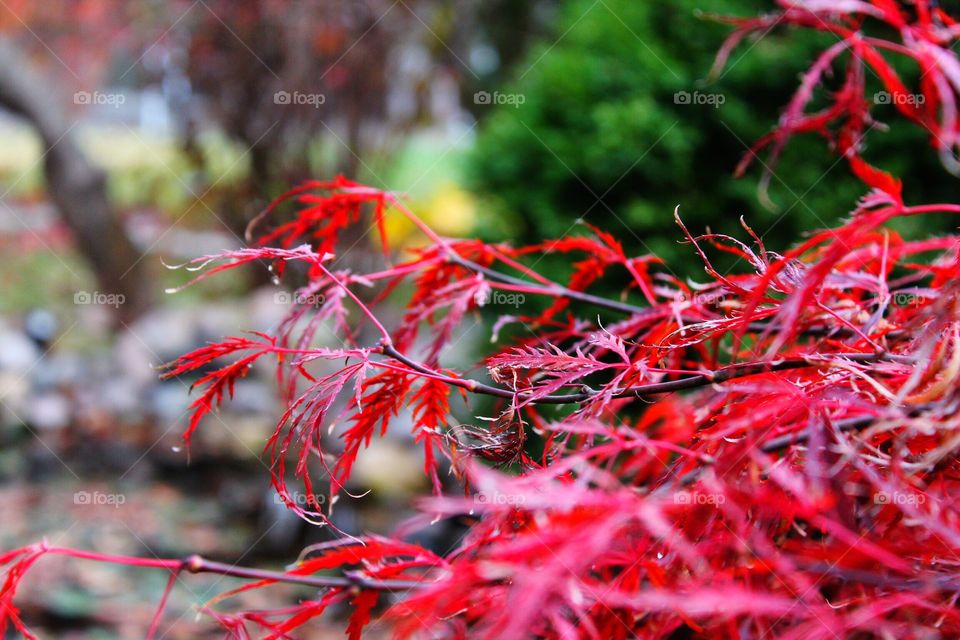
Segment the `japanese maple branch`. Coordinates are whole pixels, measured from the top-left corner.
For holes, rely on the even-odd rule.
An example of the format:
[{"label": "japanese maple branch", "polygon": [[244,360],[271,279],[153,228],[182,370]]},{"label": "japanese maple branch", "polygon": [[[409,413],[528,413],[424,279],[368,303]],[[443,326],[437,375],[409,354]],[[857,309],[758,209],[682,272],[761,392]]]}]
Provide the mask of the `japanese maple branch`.
[{"label": "japanese maple branch", "polygon": [[[798,431],[778,436],[762,443],[758,448],[764,453],[776,453],[786,450],[792,446],[805,444],[810,440],[811,434],[809,429]],[[836,431],[842,433],[865,430],[881,420],[890,419],[890,416],[878,415],[864,415],[835,421],[832,425]],[[689,486],[695,482],[701,477],[707,466],[713,464],[712,460],[699,459],[700,466],[680,477],[678,482],[680,486]],[[905,413],[904,418],[916,417],[933,406],[929,404],[911,406]],[[667,485],[663,485],[666,491]]]},{"label": "japanese maple branch", "polygon": [[[795,358],[766,362],[736,364],[717,370],[694,375],[670,381],[645,384],[618,390],[612,394],[614,398],[640,397],[696,388],[762,373],[824,365],[829,363],[823,355],[803,358]],[[528,400],[534,404],[557,404],[578,403],[588,400],[604,392],[592,390],[569,394],[548,395],[540,397],[529,391],[516,391],[490,385],[476,380],[451,377],[434,370],[402,354],[392,344],[384,343],[378,348],[383,354],[418,372],[451,385],[476,393],[509,399]],[[869,353],[830,354],[837,357],[860,363],[885,360],[913,364],[914,358],[879,351]]]},{"label": "japanese maple branch", "polygon": [[[643,312],[644,308],[577,291],[550,281],[529,270],[526,271],[543,284],[545,288],[539,289],[529,281],[502,273],[479,264],[460,255],[456,251],[447,241],[438,235],[404,204],[401,199],[394,194],[389,194],[390,201],[434,243],[443,249],[444,254],[448,260],[496,281],[530,288],[530,292],[537,292],[553,296],[561,296],[629,314]],[[513,263],[514,268],[521,270],[526,269],[518,263]],[[503,255],[499,259],[506,259]]]},{"label": "japanese maple branch", "polygon": [[[484,276],[493,281],[515,286],[527,293],[556,297],[563,297],[630,315],[647,312],[649,308],[635,305],[572,289],[538,276],[541,286],[524,279],[510,275],[482,265],[462,256],[447,244],[442,244],[447,260]],[[814,328],[799,330],[802,335],[821,335],[829,332],[838,335],[853,333],[848,327],[838,327],[831,330]],[[748,331],[761,332],[776,329],[767,322],[753,322],[748,325]],[[938,209],[919,207],[909,208],[909,215],[931,212]],[[413,271],[417,267],[411,266],[408,270]],[[692,323],[698,319],[690,319]]]},{"label": "japanese maple branch", "polygon": [[185,570],[194,573],[211,573],[233,577],[257,580],[267,580],[318,587],[358,587],[379,590],[399,590],[423,587],[430,583],[425,581],[390,579],[371,579],[355,573],[351,573],[340,576],[297,576],[281,572],[241,567],[213,561],[194,555],[185,559]]},{"label": "japanese maple branch", "polygon": [[431,583],[425,581],[390,579],[379,580],[352,573],[341,576],[301,576],[283,572],[242,567],[209,560],[198,555],[192,555],[182,559],[154,559],[112,555],[61,547],[51,547],[41,544],[39,550],[45,553],[64,555],[78,559],[147,568],[160,568],[175,572],[209,573],[236,578],[303,585],[320,588],[345,588],[356,587],[378,590],[399,590],[423,587]]},{"label": "japanese maple branch", "polygon": [[[760,448],[764,453],[772,453],[783,450],[795,444],[805,444],[810,438],[810,430],[805,430],[787,434],[771,439],[763,443]],[[879,415],[864,415],[834,422],[834,427],[838,432],[861,431],[866,429],[875,423],[890,418],[889,416]],[[929,404],[911,406],[903,415],[904,419],[916,417],[933,406]]]},{"label": "japanese maple branch", "polygon": [[460,255],[448,247],[446,254],[448,260],[495,281],[523,287],[531,293],[539,293],[550,296],[559,296],[628,314],[634,314],[644,312],[645,308],[579,291],[574,290],[557,283],[552,283],[548,286],[540,287],[526,280],[505,274],[475,262]]}]

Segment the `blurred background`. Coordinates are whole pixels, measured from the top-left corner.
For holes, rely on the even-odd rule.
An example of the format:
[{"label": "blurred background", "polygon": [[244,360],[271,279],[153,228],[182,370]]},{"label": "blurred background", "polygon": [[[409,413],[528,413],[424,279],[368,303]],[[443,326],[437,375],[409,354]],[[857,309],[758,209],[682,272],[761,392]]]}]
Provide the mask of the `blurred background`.
[{"label": "blurred background", "polygon": [[[191,380],[159,381],[155,367],[222,335],[274,327],[290,304],[264,268],[232,272],[172,296],[163,293],[189,277],[166,266],[241,245],[246,223],[273,198],[304,179],[343,176],[408,195],[413,209],[442,233],[521,243],[576,233],[591,223],[611,233],[636,255],[655,254],[682,278],[702,275],[672,220],[677,204],[689,228],[738,233],[741,215],[774,251],[845,215],[863,191],[820,140],[797,139],[776,168],[767,199],[757,196],[757,171],[738,181],[730,177],[739,158],[772,125],[826,36],[776,31],[742,44],[721,72],[708,78],[713,58],[729,29],[708,14],[747,16],[773,9],[772,2],[744,0],[673,0],[669,3],[602,0],[0,0],[0,505],[0,549],[46,538],[53,544],[164,558],[196,553],[231,562],[279,567],[327,532],[307,527],[274,499],[260,450],[280,414],[269,371],[256,371],[238,386],[235,400],[202,426],[189,453],[180,447]],[[142,637],[167,576],[50,558],[42,560],[19,597],[26,615],[46,638]],[[343,531],[386,531],[412,512],[410,496],[427,489],[418,452],[401,424],[359,458],[356,490],[373,489],[363,501],[339,501],[332,517]],[[904,177],[908,202],[950,197],[957,184],[944,176],[919,131],[879,126],[865,157]],[[212,630],[193,609],[233,582],[192,576],[178,582],[164,626],[167,638],[203,637]],[[336,257],[347,266],[377,261],[376,236],[360,228]],[[452,365],[489,340],[482,317],[460,342],[463,352],[444,355]],[[456,530],[443,530],[428,541],[443,552],[456,542]],[[410,228],[390,222],[401,245],[419,241]],[[315,628],[316,637],[341,637],[341,625]],[[277,600],[252,594],[247,607],[277,605]]]}]

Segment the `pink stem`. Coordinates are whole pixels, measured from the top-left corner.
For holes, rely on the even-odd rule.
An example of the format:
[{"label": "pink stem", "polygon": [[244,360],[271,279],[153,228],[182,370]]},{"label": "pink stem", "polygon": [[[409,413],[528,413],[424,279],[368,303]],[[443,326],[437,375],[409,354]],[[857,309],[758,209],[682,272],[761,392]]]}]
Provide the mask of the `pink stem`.
[{"label": "pink stem", "polygon": [[390,344],[392,340],[389,333],[376,316],[352,291],[351,289],[329,271],[326,267],[319,263],[315,264],[323,271],[325,275],[346,293],[361,310],[371,321],[380,333],[384,342]]}]

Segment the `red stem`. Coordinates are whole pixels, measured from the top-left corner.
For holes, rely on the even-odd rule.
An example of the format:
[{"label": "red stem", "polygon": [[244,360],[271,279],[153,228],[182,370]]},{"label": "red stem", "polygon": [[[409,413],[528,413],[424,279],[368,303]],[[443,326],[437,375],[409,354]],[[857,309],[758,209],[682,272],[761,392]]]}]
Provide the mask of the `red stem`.
[{"label": "red stem", "polygon": [[352,291],[349,287],[333,275],[328,269],[318,262],[317,265],[324,273],[327,277],[345,292],[348,297],[352,300],[371,321],[375,326],[381,335],[383,340],[389,343],[391,340],[389,333],[376,316]]}]

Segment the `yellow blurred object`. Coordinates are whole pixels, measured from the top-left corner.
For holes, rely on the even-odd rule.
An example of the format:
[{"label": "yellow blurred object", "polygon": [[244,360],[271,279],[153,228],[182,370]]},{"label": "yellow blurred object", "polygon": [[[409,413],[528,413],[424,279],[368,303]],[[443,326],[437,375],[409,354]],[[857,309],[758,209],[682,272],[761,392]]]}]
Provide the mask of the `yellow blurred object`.
[{"label": "yellow blurred object", "polygon": [[[474,229],[476,218],[476,202],[470,193],[452,182],[445,182],[437,187],[427,199],[409,202],[410,209],[441,235],[458,237],[468,235]],[[423,245],[425,239],[407,219],[398,211],[391,209],[387,213],[387,231],[395,246],[404,247]]]},{"label": "yellow blurred object", "polygon": [[473,230],[476,218],[476,202],[470,194],[452,182],[448,182],[441,185],[434,193],[423,216],[426,222],[433,228],[444,235],[457,236],[466,235]]}]

